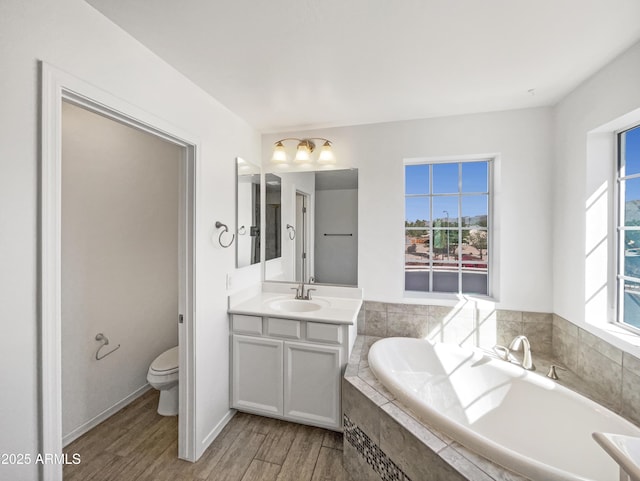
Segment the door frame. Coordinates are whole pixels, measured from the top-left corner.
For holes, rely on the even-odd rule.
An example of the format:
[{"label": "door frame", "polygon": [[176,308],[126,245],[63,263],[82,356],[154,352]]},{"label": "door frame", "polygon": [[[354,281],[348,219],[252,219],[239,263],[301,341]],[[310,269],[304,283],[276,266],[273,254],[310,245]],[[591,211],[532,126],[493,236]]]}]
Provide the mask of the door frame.
[{"label": "door frame", "polygon": [[[40,62],[41,86],[41,108],[40,223],[40,286],[39,299],[40,325],[41,453],[62,455],[62,422],[61,303],[61,218],[62,100],[67,101],[114,120],[146,132],[183,147],[184,156],[180,165],[179,208],[179,261],[180,291],[179,308],[184,320],[179,326],[180,363],[179,378],[179,414],[178,457],[194,462],[196,453],[195,386],[195,246],[195,211],[198,197],[197,180],[200,169],[199,140],[194,136],[117,97],[44,62]],[[41,477],[46,481],[62,481],[62,464],[43,464]]]},{"label": "door frame", "polygon": [[[295,189],[295,208],[296,228],[301,236],[296,242],[295,249],[295,274],[294,279],[298,280],[297,274],[301,271],[301,278],[299,282],[307,283],[314,274],[311,268],[311,234],[310,222],[311,212],[311,196],[307,193],[301,190]],[[298,198],[302,199],[303,213],[299,212],[298,205]],[[301,253],[299,248],[301,246]]]}]

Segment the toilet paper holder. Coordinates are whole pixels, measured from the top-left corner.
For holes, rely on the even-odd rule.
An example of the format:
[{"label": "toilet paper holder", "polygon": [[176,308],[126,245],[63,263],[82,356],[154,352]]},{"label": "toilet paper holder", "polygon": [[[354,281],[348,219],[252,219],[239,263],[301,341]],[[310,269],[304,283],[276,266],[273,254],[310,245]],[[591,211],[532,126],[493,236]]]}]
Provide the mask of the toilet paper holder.
[{"label": "toilet paper holder", "polygon": [[104,354],[100,355],[100,350],[109,344],[109,340],[103,333],[99,333],[95,336],[95,340],[103,343],[98,349],[95,355],[96,360],[101,360],[103,359],[117,350],[122,346],[119,344],[112,350]]}]

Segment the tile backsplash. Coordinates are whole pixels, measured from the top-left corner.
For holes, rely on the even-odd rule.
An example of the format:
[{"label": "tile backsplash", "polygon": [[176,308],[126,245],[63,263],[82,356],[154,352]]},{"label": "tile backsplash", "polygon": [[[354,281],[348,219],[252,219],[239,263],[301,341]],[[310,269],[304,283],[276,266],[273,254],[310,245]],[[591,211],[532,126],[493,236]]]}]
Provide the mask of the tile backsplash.
[{"label": "tile backsplash", "polygon": [[462,345],[490,348],[497,344],[506,345],[517,335],[523,334],[528,337],[535,352],[550,355],[552,344],[552,314],[545,313],[499,310],[485,307],[473,301],[464,301],[455,306],[447,306],[388,303],[365,301],[363,306],[364,316],[359,319],[358,333],[369,336],[388,337],[400,336],[407,337],[426,338],[433,341],[452,342]]},{"label": "tile backsplash", "polygon": [[586,382],[589,390],[588,397],[604,405],[613,411],[640,425],[640,359],[614,346],[559,316],[554,314],[553,318],[552,343],[552,355]]}]

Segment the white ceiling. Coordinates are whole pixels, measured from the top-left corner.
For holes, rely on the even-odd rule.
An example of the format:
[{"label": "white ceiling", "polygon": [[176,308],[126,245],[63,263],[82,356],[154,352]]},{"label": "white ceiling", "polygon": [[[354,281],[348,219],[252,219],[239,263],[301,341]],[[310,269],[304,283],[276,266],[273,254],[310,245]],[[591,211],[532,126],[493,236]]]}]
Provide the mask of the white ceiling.
[{"label": "white ceiling", "polygon": [[211,95],[262,132],[358,124],[551,105],[640,38],[640,0],[223,0],[86,0]]}]

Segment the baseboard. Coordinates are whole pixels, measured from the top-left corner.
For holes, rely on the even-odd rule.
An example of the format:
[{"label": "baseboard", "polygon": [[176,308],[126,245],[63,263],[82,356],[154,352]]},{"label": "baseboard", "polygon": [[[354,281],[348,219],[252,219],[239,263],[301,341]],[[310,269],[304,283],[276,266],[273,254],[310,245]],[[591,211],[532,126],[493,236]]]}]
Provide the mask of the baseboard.
[{"label": "baseboard", "polygon": [[151,389],[150,385],[147,383],[128,396],[102,412],[93,418],[72,431],[68,434],[63,436],[62,440],[63,446],[66,446],[96,426],[138,398]]},{"label": "baseboard", "polygon": [[212,430],[203,440],[196,454],[196,459],[199,459],[204,452],[211,444],[220,433],[222,430],[230,421],[237,412],[235,409],[230,409],[217,424]]}]

